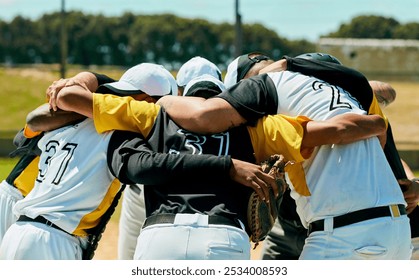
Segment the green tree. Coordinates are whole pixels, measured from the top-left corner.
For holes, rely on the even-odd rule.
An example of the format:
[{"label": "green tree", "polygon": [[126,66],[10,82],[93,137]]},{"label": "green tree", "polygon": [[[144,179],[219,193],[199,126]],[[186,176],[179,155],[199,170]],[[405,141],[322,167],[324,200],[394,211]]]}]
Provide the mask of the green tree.
[{"label": "green tree", "polygon": [[24,18],[20,16],[16,16],[9,25],[9,31],[5,43],[9,53],[12,58],[14,63],[31,63],[40,62],[38,54],[40,49],[40,46],[44,43],[39,40],[40,35],[39,30],[36,26],[31,20]]},{"label": "green tree", "polygon": [[394,34],[394,38],[401,39],[410,39],[419,40],[419,23],[412,22],[402,25],[400,25],[395,29]]},{"label": "green tree", "polygon": [[[181,18],[171,14],[155,15],[136,15],[128,13],[118,17],[106,17],[102,15],[93,15],[85,14],[79,11],[71,11],[66,14],[65,19],[67,34],[68,64],[93,65],[114,65],[129,66],[146,61],[159,63],[169,67],[176,68],[193,56],[202,56],[219,65],[224,65],[230,60],[234,58],[234,26],[227,23],[215,24],[202,19],[189,19]],[[45,14],[39,20],[33,21],[18,16],[9,23],[0,22],[0,62],[21,63],[59,63],[61,59],[60,48],[61,48],[60,31],[63,18],[60,12]],[[270,55],[274,58],[278,58],[285,54],[296,54],[312,47],[310,43],[306,41],[295,43],[279,36],[273,31],[266,28],[260,24],[243,25],[243,52],[262,51]]]},{"label": "green tree", "polygon": [[381,16],[367,15],[359,16],[352,19],[350,23],[346,24],[342,24],[336,32],[330,33],[324,37],[328,37],[355,38],[370,38],[389,39],[393,38],[394,31],[400,25],[398,21],[392,18],[385,17]]}]

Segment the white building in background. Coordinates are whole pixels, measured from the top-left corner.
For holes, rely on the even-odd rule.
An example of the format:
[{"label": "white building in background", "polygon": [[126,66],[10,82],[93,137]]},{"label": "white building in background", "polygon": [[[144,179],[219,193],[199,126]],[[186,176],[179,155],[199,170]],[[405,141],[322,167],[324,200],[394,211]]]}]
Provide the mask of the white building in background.
[{"label": "white building in background", "polygon": [[337,57],[343,64],[356,69],[362,72],[369,78],[385,78],[415,80],[419,80],[419,40],[367,39],[339,38],[321,38],[316,45],[319,52],[328,53]]}]

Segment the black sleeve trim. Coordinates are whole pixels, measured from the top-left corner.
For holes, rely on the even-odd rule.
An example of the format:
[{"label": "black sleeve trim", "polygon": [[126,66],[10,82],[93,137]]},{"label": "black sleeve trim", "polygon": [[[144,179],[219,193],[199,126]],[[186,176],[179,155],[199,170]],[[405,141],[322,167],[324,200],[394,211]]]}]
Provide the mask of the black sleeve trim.
[{"label": "black sleeve trim", "polygon": [[115,132],[113,136],[115,143],[112,144],[108,150],[108,163],[112,172],[122,183],[131,184],[148,184],[152,185],[174,183],[195,183],[204,181],[207,182],[224,182],[229,179],[229,173],[232,162],[229,156],[222,157],[204,154],[200,155],[182,154],[173,154],[157,153],[152,151],[146,141],[137,136],[136,138],[123,141],[119,134]]},{"label": "black sleeve trim", "polygon": [[392,131],[390,124],[389,122],[388,124],[387,135],[387,139],[386,144],[384,148],[384,152],[392,170],[397,180],[398,179],[406,179],[407,177],[398,152],[393,138]]},{"label": "black sleeve trim", "polygon": [[111,78],[106,75],[93,72],[91,72],[96,78],[98,82],[98,86],[102,85],[106,83],[111,83],[117,81],[112,78]]},{"label": "black sleeve trim", "polygon": [[18,147],[8,155],[12,158],[18,156],[23,156],[27,154],[39,156],[41,153],[41,151],[38,146],[38,141],[42,138],[43,134],[43,133],[40,134],[32,138],[26,138],[23,134],[23,129],[21,129],[15,136],[13,142],[16,147]]},{"label": "black sleeve trim", "polygon": [[287,56],[283,56],[287,61],[287,70],[301,73],[305,75],[312,76],[342,88],[349,92],[352,96],[358,100],[364,110],[368,111],[373,99],[373,91],[366,77],[361,73],[353,69],[336,63],[300,58],[294,58]]},{"label": "black sleeve trim", "polygon": [[276,88],[270,77],[266,74],[255,76],[241,81],[215,97],[222,98],[228,102],[238,111],[240,115],[248,121],[247,125],[253,125],[262,117],[271,114],[277,114],[278,102],[278,98]]}]

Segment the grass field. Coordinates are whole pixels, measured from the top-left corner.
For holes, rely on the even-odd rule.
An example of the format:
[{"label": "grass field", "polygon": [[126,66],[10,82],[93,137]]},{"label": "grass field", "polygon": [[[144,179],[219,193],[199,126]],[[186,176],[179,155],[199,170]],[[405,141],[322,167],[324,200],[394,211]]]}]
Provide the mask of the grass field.
[{"label": "grass field", "polygon": [[[59,75],[58,66],[51,66],[37,65],[30,67],[8,68],[0,67],[0,84],[2,84],[2,89],[0,92],[0,116],[0,136],[8,131],[17,132],[25,123],[26,114],[36,106],[45,102],[45,92],[48,86],[55,80],[59,80]],[[419,81],[415,82],[411,82],[392,80],[385,80],[393,85],[397,92],[397,96],[396,101],[384,110],[391,121],[394,135],[395,141],[399,143],[419,143],[419,127],[414,120],[419,118],[419,98],[416,97],[419,93]],[[93,71],[106,74],[114,78],[119,78],[125,69],[113,67],[93,68],[87,69],[74,66],[69,67],[67,76],[71,76],[81,71]]]},{"label": "grass field", "polygon": [[7,177],[10,172],[13,168],[16,163],[17,163],[17,159],[1,158],[0,159],[0,180],[2,180]]},{"label": "grass field", "polygon": [[[3,118],[0,118],[0,136],[8,131],[18,131],[25,123],[27,113],[36,107],[46,101],[46,89],[52,82],[60,78],[57,66],[46,66],[41,65],[32,67],[6,68],[0,66],[0,83],[2,86],[0,93],[0,114]],[[106,74],[116,79],[120,78],[122,74],[126,69],[115,67],[89,68],[89,69],[74,66],[69,68],[67,76],[70,77],[81,71],[91,71]]]}]

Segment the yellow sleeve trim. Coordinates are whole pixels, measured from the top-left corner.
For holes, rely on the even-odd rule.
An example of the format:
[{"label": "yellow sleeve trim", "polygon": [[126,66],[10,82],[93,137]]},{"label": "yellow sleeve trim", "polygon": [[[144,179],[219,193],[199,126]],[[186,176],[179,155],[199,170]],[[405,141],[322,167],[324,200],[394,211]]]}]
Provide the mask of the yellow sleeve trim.
[{"label": "yellow sleeve trim", "polygon": [[43,132],[35,132],[30,129],[26,123],[25,125],[23,135],[27,138],[33,138],[37,136]]},{"label": "yellow sleeve trim", "polygon": [[384,119],[386,126],[387,129],[388,127],[388,120],[387,118],[382,111],[377,100],[375,95],[373,95],[372,103],[371,104],[369,109],[368,114],[373,115],[371,114],[379,115]]},{"label": "yellow sleeve trim", "polygon": [[19,176],[15,179],[14,184],[18,190],[22,193],[23,196],[27,196],[32,189],[33,189],[35,182],[36,179],[38,175],[38,170],[39,156],[38,156],[23,170]]},{"label": "yellow sleeve trim", "polygon": [[98,133],[101,133],[112,130],[123,130],[141,133],[145,137],[147,137],[152,128],[160,110],[160,106],[153,103],[149,103],[145,101],[138,101],[129,96],[125,97],[120,97],[108,94],[93,94],[93,117],[95,126]]},{"label": "yellow sleeve trim", "polygon": [[256,159],[259,162],[264,160],[271,155],[277,153],[283,154],[286,159],[291,161],[300,162],[304,160],[304,158],[301,154],[301,145],[304,132],[303,125],[306,122],[310,120],[305,117],[290,117],[282,115],[270,115],[260,119],[255,127],[248,127],[249,132],[254,150]]},{"label": "yellow sleeve trim", "polygon": [[81,220],[79,224],[72,234],[79,236],[87,236],[87,230],[93,228],[98,225],[101,219],[106,212],[110,207],[121,187],[121,182],[117,179],[112,181],[104,198],[98,207],[92,212],[84,216]]}]

